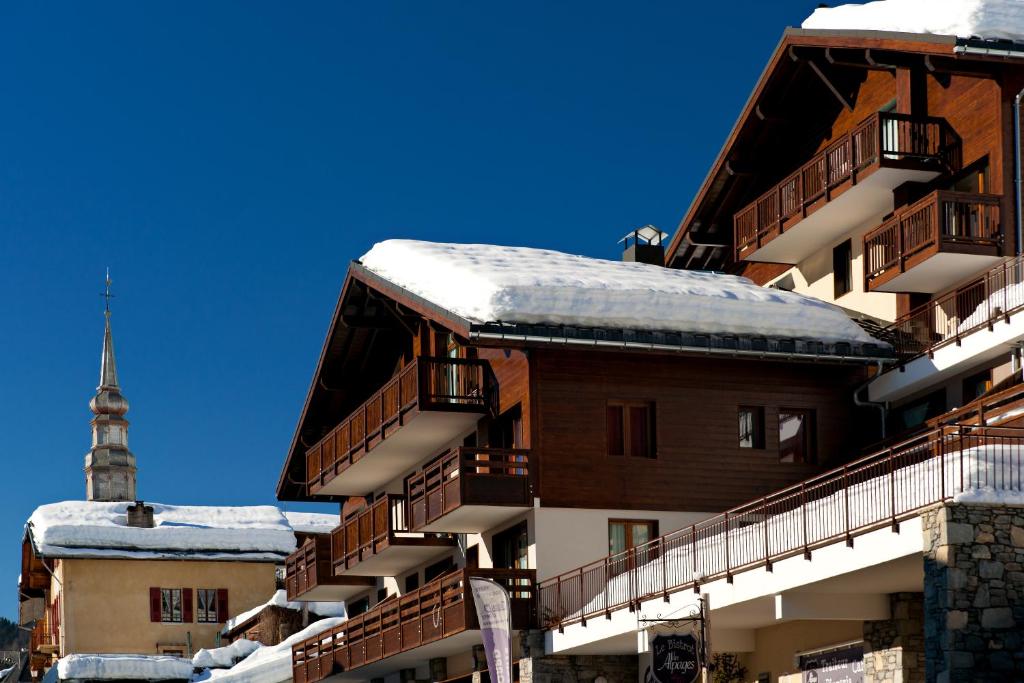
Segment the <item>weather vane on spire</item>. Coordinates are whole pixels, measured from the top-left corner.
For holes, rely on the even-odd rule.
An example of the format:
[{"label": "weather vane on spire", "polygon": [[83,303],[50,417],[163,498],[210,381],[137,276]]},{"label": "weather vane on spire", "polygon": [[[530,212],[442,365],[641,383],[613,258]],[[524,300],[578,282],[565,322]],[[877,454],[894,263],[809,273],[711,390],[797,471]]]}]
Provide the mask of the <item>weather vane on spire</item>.
[{"label": "weather vane on spire", "polygon": [[116,296],[111,293],[111,287],[112,281],[110,277],[110,270],[108,266],[106,269],[105,286],[105,292],[101,294],[105,300],[105,315],[109,316],[110,312],[109,303],[110,299]]}]

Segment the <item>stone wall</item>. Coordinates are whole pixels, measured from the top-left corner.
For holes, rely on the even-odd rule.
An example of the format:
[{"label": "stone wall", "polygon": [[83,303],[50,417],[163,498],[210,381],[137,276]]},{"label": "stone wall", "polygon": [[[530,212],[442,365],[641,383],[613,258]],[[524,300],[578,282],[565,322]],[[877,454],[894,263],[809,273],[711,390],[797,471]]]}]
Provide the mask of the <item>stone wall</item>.
[{"label": "stone wall", "polygon": [[898,593],[890,596],[891,606],[891,618],[883,621],[866,621],[863,625],[864,649],[864,683],[925,683],[924,618],[923,594],[919,593]]},{"label": "stone wall", "polygon": [[638,679],[639,656],[635,655],[545,655],[543,632],[539,631],[520,633],[520,651],[523,656],[518,660],[519,672],[518,683],[592,683],[600,677],[607,683],[636,683]]},{"label": "stone wall", "polygon": [[927,682],[946,683],[1024,680],[1024,507],[952,504],[933,507],[922,515],[925,560],[925,642]]}]

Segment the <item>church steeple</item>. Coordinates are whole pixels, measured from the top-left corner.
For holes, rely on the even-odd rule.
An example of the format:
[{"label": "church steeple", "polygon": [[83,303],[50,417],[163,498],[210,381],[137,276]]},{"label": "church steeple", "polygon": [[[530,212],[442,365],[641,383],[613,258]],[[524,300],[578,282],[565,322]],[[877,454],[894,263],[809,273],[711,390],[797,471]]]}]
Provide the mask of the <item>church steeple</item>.
[{"label": "church steeple", "polygon": [[123,417],[128,410],[128,402],[121,394],[118,381],[110,319],[109,299],[113,296],[110,292],[111,282],[108,269],[106,280],[105,305],[105,326],[101,358],[100,381],[96,394],[91,400],[89,406],[95,417],[91,420],[93,438],[92,447],[85,457],[87,501],[134,501],[136,497],[136,463],[134,455],[128,450],[127,441],[128,421]]}]

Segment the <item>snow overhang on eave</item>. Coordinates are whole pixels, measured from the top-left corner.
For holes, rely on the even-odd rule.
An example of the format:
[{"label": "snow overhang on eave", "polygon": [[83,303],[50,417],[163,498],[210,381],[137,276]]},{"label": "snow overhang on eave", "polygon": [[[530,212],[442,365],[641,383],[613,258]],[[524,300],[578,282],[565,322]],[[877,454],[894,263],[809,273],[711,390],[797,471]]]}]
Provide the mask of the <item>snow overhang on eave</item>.
[{"label": "snow overhang on eave", "polygon": [[592,328],[510,322],[472,322],[374,273],[357,262],[353,262],[350,272],[353,276],[395,300],[446,326],[472,341],[487,344],[528,346],[553,345],[585,349],[664,352],[780,360],[794,360],[820,362],[861,363],[896,362],[892,352],[883,345],[823,342],[817,340],[686,333],[678,331],[653,331],[616,328]]}]

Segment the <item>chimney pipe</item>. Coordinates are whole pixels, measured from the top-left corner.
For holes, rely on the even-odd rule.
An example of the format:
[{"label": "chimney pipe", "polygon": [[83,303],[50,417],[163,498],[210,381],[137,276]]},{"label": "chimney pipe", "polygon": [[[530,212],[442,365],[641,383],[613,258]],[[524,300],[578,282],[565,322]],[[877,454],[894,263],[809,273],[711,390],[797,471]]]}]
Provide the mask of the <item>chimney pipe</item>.
[{"label": "chimney pipe", "polygon": [[127,507],[127,525],[131,527],[142,528],[152,528],[155,526],[154,517],[154,511],[152,506],[145,505],[143,501],[136,501],[134,504]]}]

